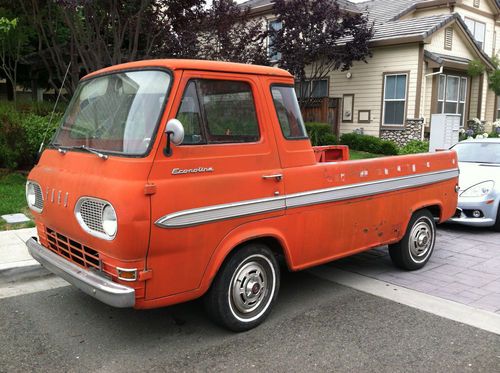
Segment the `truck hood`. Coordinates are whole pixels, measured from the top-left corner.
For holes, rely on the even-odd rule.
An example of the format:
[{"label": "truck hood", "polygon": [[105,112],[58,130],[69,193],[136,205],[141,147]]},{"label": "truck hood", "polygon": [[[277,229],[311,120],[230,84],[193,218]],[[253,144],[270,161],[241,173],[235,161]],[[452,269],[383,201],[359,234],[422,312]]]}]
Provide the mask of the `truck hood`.
[{"label": "truck hood", "polygon": [[463,162],[459,162],[460,175],[459,178],[459,186],[462,191],[467,189],[472,186],[484,181],[493,180],[496,184],[500,183],[500,164],[489,164],[479,163]]},{"label": "truck hood", "polygon": [[[41,213],[33,212],[40,236],[48,228],[110,257],[133,261],[144,259],[148,248],[150,224],[150,196],[145,193],[145,186],[152,163],[152,158],[131,158],[110,156],[107,160],[100,159],[96,155],[79,151],[69,151],[64,155],[53,149],[47,149],[43,154],[39,162],[30,173],[28,179],[37,182],[41,187],[44,206]],[[113,206],[117,214],[118,228],[115,238],[111,240],[95,237],[84,230],[77,221],[75,214],[75,205],[81,197],[93,197],[107,201]]]}]

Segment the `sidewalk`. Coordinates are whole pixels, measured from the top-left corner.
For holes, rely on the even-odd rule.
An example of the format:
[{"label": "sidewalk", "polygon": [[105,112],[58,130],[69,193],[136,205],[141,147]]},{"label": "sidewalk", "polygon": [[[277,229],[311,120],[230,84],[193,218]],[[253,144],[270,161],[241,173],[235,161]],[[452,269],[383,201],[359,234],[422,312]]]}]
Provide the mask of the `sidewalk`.
[{"label": "sidewalk", "polygon": [[0,271],[14,268],[38,265],[38,262],[34,260],[28,252],[25,242],[28,239],[33,236],[37,236],[36,232],[36,228],[27,228],[25,229],[13,230],[0,232]]}]

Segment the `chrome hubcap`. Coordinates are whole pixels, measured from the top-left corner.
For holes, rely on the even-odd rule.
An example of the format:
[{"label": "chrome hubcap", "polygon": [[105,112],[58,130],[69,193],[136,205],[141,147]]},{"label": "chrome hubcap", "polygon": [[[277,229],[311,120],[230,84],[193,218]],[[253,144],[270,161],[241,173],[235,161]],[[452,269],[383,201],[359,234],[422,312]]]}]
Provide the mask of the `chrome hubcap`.
[{"label": "chrome hubcap", "polygon": [[266,272],[263,266],[258,262],[252,261],[247,263],[246,263],[238,269],[233,278],[231,293],[231,300],[237,310],[238,311],[243,314],[247,314],[257,309],[266,297],[268,285],[268,280]]},{"label": "chrome hubcap", "polygon": [[433,230],[431,226],[427,221],[421,221],[414,225],[410,233],[410,240],[409,245],[410,249],[410,253],[412,257],[415,261],[420,261],[425,259],[427,255],[430,251],[432,247],[433,241]]}]

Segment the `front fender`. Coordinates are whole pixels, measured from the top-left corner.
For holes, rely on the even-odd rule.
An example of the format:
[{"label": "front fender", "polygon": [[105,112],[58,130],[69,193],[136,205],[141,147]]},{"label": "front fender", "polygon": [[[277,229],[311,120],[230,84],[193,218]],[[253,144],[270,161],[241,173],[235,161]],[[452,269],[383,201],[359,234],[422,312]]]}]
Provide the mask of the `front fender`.
[{"label": "front fender", "polygon": [[262,227],[262,221],[255,221],[240,225],[227,234],[214,251],[208,264],[200,285],[200,289],[204,294],[208,289],[227,256],[238,246],[246,242],[261,238],[271,238],[276,240],[280,245],[282,249],[288,268],[293,269],[293,259],[284,233],[279,228],[266,225],[265,227]]}]

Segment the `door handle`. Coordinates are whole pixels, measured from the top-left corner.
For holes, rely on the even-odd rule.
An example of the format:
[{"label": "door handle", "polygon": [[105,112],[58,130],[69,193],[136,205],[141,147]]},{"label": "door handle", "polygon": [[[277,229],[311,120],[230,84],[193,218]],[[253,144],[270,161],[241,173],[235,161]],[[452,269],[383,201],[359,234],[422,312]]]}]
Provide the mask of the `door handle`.
[{"label": "door handle", "polygon": [[275,179],[277,181],[281,181],[283,177],[283,175],[281,174],[272,174],[270,175],[264,175],[261,177],[265,180],[271,179]]}]

